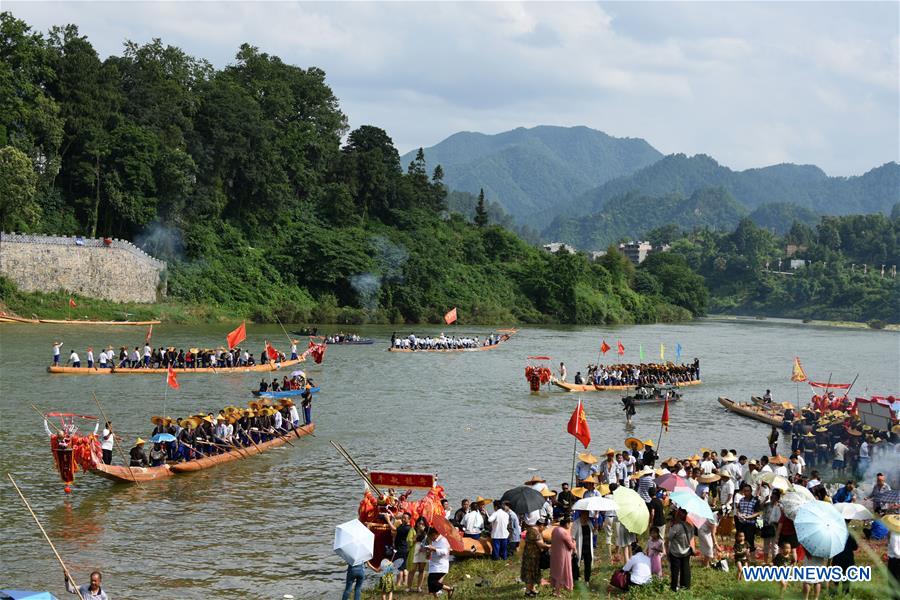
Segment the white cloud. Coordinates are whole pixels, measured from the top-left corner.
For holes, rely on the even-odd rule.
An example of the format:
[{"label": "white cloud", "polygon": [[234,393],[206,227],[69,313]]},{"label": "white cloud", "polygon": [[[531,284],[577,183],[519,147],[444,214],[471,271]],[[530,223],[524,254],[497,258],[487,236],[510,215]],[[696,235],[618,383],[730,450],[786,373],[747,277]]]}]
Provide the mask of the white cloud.
[{"label": "white cloud", "polygon": [[3,7],[41,30],[55,24],[77,23],[102,55],[120,52],[124,38],[145,42],[157,36],[221,67],[231,61],[240,44],[247,42],[292,64],[323,67],[353,126],[370,123],[386,128],[402,151],[432,144],[461,129],[491,132],[536,124],[587,125],[621,136],[644,137],[664,152],[708,153],[732,168],[758,167],[773,161],[814,162],[834,174],[859,173],[898,156],[898,4],[784,3],[711,3],[465,2],[415,3],[167,2],[37,3],[8,1]]}]

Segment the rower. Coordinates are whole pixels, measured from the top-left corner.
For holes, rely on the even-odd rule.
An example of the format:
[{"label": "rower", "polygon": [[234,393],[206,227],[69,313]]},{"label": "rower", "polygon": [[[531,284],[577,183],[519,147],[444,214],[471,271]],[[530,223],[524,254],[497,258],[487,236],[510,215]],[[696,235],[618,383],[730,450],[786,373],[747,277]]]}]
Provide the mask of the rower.
[{"label": "rower", "polygon": [[145,441],[141,438],[137,438],[135,444],[130,451],[130,466],[135,467],[146,467],[148,463],[147,459],[144,453],[144,447]]},{"label": "rower", "polygon": [[[67,360],[66,364],[69,364],[71,362],[73,367],[78,368],[81,366],[80,359],[76,351],[73,349],[68,360]],[[58,357],[55,357],[55,361],[56,359],[58,363]]]},{"label": "rower", "polygon": [[578,385],[582,385],[584,383],[583,378],[580,371],[577,371],[574,379],[574,383]]},{"label": "rower", "polygon": [[771,392],[768,388],[763,396],[763,400],[765,404],[770,404],[772,401],[772,397]]}]

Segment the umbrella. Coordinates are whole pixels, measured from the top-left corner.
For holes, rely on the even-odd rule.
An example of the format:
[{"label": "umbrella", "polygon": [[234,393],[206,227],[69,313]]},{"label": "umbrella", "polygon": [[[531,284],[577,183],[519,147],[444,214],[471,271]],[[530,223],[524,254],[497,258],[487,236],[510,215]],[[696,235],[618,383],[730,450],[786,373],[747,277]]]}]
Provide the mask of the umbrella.
[{"label": "umbrella", "polygon": [[805,489],[795,485],[795,488],[783,494],[781,501],[782,508],[786,516],[790,519],[794,519],[800,507],[805,504],[814,500],[807,497],[798,490]]},{"label": "umbrella", "polygon": [[714,515],[708,503],[694,493],[682,492],[673,492],[669,497],[672,502],[689,513],[705,519],[714,520]]},{"label": "umbrella", "polygon": [[856,503],[837,503],[832,506],[842,515],[845,520],[871,520],[875,518],[870,511],[863,505]]},{"label": "umbrella", "polygon": [[685,480],[677,475],[670,473],[668,473],[655,479],[656,486],[671,492],[674,491],[676,487],[689,487]]},{"label": "umbrella", "polygon": [[881,518],[881,522],[891,531],[896,533],[900,533],[900,515],[895,514],[886,515]]},{"label": "umbrella", "polygon": [[612,499],[606,498],[599,496],[594,496],[578,500],[572,507],[573,510],[596,511],[615,511],[617,508],[616,502]]},{"label": "umbrella", "polygon": [[374,534],[359,520],[355,519],[341,524],[336,527],[333,548],[335,553],[349,564],[355,566],[373,558],[373,553],[375,538]]},{"label": "umbrella", "polygon": [[613,499],[616,505],[616,515],[618,519],[628,531],[637,534],[643,533],[648,528],[649,512],[646,505],[640,495],[636,492],[628,488],[618,487],[613,493]]},{"label": "umbrella", "polygon": [[788,491],[791,487],[790,482],[784,477],[771,472],[765,472],[760,479],[761,481],[769,484],[774,489],[780,489],[783,491]]},{"label": "umbrella", "polygon": [[48,592],[20,590],[0,590],[0,600],[58,600],[55,596]]},{"label": "umbrella", "polygon": [[158,433],[151,438],[151,442],[156,443],[169,442],[173,442],[177,440],[174,435],[167,433]]},{"label": "umbrella", "polygon": [[822,501],[815,500],[806,503],[799,508],[794,519],[794,524],[799,541],[810,555],[825,558],[831,558],[843,550],[848,536],[848,530],[841,514],[833,505]]},{"label": "umbrella", "polygon": [[301,377],[305,378],[306,376],[304,371],[300,370],[296,370],[291,373],[291,377]]},{"label": "umbrella", "polygon": [[529,486],[519,486],[506,491],[500,499],[501,503],[505,501],[509,502],[513,511],[517,514],[526,514],[539,509],[544,505],[545,499],[541,493]]}]

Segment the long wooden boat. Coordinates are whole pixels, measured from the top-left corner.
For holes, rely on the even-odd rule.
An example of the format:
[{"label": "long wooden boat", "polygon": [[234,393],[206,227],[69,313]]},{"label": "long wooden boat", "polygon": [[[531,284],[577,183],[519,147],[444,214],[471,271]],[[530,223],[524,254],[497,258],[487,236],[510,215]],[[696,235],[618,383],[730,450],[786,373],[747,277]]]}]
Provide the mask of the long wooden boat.
[{"label": "long wooden boat", "polygon": [[738,403],[724,397],[719,397],[718,402],[728,410],[737,414],[771,425],[781,427],[783,421],[781,412],[777,409],[766,409],[753,404],[743,403]]},{"label": "long wooden boat", "polygon": [[334,345],[370,345],[374,344],[375,339],[367,338],[357,340],[348,340],[337,342],[328,342],[326,339],[326,342],[329,346]]},{"label": "long wooden boat", "polygon": [[135,321],[120,321],[90,320],[72,320],[40,319],[16,317],[8,315],[2,315],[0,318],[0,323],[5,322],[10,322],[34,324],[78,325],[102,325],[125,326],[147,326],[161,323],[161,320]]},{"label": "long wooden boat", "polygon": [[464,352],[475,352],[491,350],[496,348],[509,339],[519,331],[516,329],[503,329],[494,331],[501,332],[499,341],[495,344],[489,345],[484,345],[468,348],[438,349],[398,349],[391,347],[387,349],[389,352],[402,353],[441,353]]},{"label": "long wooden boat", "polygon": [[101,460],[95,460],[96,464],[94,468],[90,469],[91,473],[120,483],[149,482],[167,478],[177,474],[193,472],[203,470],[261,453],[270,449],[281,446],[296,438],[312,434],[315,428],[315,424],[311,424],[297,428],[296,433],[292,432],[282,437],[277,437],[269,441],[218,454],[180,463],[169,463],[155,467],[132,467],[103,464]]},{"label": "long wooden boat", "polygon": [[[294,360],[287,360],[279,363],[275,362],[240,367],[206,368],[174,368],[175,373],[179,375],[186,374],[229,374],[236,373],[269,372],[296,365],[303,361],[299,359]],[[164,374],[168,372],[166,368],[125,368],[116,367],[104,369],[83,367],[49,366],[46,371],[55,374],[84,375],[105,375],[110,374],[114,375],[129,374]]]},{"label": "long wooden boat", "polygon": [[[598,386],[591,384],[577,384],[559,381],[555,378],[551,380],[552,384],[568,392],[591,392],[614,391],[624,391],[636,389],[639,386],[631,385],[612,385]],[[691,380],[670,384],[676,387],[683,387],[699,385],[703,382],[700,380]]]}]

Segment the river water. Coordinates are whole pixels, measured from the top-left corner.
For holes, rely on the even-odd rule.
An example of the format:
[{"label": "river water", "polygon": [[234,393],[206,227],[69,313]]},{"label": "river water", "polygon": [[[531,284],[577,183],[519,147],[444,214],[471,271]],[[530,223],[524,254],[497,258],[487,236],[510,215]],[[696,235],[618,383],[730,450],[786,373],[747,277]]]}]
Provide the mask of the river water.
[{"label": "river water", "polygon": [[[893,332],[826,328],[771,320],[702,320],[686,324],[596,328],[528,328],[491,352],[393,354],[384,351],[392,329],[366,326],[360,331],[379,340],[374,346],[330,346],[324,364],[306,366],[322,388],[313,406],[318,435],[246,460],[137,487],[78,473],[71,496],[64,495],[39,417],[29,406],[97,415],[91,392],[96,392],[119,433],[127,432],[126,453],[137,433],[147,438],[150,416],[164,413],[164,376],[53,377],[45,372],[54,339],[64,339],[63,356],[74,346],[83,357],[85,347],[142,343],[144,328],[0,324],[0,495],[0,586],[62,592],[62,576],[52,554],[6,478],[12,472],[78,582],[96,567],[104,571],[104,584],[113,597],[241,598],[334,597],[342,583],[344,564],[330,551],[334,525],[354,517],[363,484],[327,442],[336,439],[365,467],[437,473],[455,508],[461,496],[498,496],[538,472],[554,487],[570,476],[573,440],[564,429],[579,396],[558,392],[530,395],[523,371],[526,355],[545,354],[566,362],[570,375],[596,359],[600,342],[622,340],[628,361],[637,361],[639,344],[650,361],[658,358],[660,342],[671,359],[677,342],[683,347],[682,360],[700,357],[703,385],[685,390],[684,401],[670,406],[671,428],[661,441],[661,456],[693,454],[700,446],[736,448],[747,455],[765,453],[767,426],[726,412],[715,400],[720,395],[742,400],[771,388],[776,400],[797,398],[796,386],[789,381],[792,358],[799,355],[811,379],[848,382],[859,374],[854,392],[893,393],[900,391],[900,336]],[[181,375],[181,388],[167,394],[165,411],[173,415],[213,411],[224,405],[246,403],[259,375]],[[627,432],[618,393],[583,394],[596,455],[610,446],[620,449],[629,434],[658,439],[661,407],[639,407],[633,432]],[[223,344],[227,326],[154,326],[153,343],[185,347]],[[249,326],[250,347],[258,352],[266,338],[286,344],[278,327]],[[459,331],[486,334],[486,328],[471,327]]]}]

